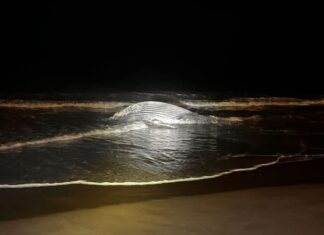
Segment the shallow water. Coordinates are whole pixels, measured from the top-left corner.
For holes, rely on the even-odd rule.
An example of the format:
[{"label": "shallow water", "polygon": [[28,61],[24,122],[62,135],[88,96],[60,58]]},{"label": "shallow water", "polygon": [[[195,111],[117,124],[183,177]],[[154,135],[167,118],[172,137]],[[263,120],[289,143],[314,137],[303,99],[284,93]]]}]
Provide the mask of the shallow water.
[{"label": "shallow water", "polygon": [[[0,187],[42,186],[48,184],[89,183],[106,185],[117,184],[152,184],[208,178],[243,170],[251,171],[264,165],[310,160],[324,156],[324,99],[318,98],[307,99],[268,97],[259,97],[249,98],[231,97],[221,98],[205,94],[149,93],[116,93],[107,95],[77,98],[61,94],[42,96],[35,95],[33,99],[1,99],[0,105]],[[143,121],[129,122],[117,122],[110,119],[114,114],[132,104],[147,100],[167,102],[207,117],[211,117],[214,121],[207,124],[183,124],[153,125]]]}]

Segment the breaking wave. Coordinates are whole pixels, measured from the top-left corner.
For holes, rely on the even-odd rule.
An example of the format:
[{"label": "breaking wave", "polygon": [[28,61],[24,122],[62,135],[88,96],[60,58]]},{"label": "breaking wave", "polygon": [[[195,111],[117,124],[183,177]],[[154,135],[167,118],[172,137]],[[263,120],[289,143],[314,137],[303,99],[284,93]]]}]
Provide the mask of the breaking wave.
[{"label": "breaking wave", "polygon": [[107,102],[103,101],[93,102],[78,102],[56,101],[58,102],[52,101],[35,101],[15,100],[0,100],[0,108],[26,109],[68,109],[72,108],[79,109],[110,109],[114,108],[123,107],[131,104],[132,103],[124,102],[117,102],[113,101]]},{"label": "breaking wave", "polygon": [[70,134],[58,136],[53,137],[45,138],[38,140],[33,140],[29,141],[12,143],[2,144],[0,146],[0,151],[2,151],[25,147],[37,145],[41,145],[58,142],[71,141],[76,140],[87,137],[95,136],[106,135],[125,132],[135,130],[147,128],[146,124],[142,122],[137,122],[127,125],[125,125],[115,126],[111,128],[94,130],[86,132],[73,134]]},{"label": "breaking wave", "polygon": [[287,98],[283,98],[273,97],[269,98],[263,97],[258,98],[238,98],[220,101],[200,100],[183,100],[179,102],[185,106],[191,108],[203,108],[207,109],[228,110],[238,110],[245,109],[243,110],[256,109],[261,109],[265,107],[270,107],[279,106],[283,107],[292,106],[324,106],[324,99],[307,99]]},{"label": "breaking wave", "polygon": [[[305,99],[291,98],[269,97],[261,97],[259,98],[236,98],[225,100],[215,101],[217,100],[179,100],[180,104],[186,107],[191,108],[200,108],[233,110],[238,109],[260,109],[265,107],[284,106],[324,106],[324,98],[316,99]],[[27,109],[67,109],[71,108],[80,109],[88,108],[89,109],[110,109],[124,107],[128,106],[134,103],[130,102],[106,101],[87,102],[71,101],[41,101],[33,100],[29,101],[25,100],[0,100],[0,108]]]}]

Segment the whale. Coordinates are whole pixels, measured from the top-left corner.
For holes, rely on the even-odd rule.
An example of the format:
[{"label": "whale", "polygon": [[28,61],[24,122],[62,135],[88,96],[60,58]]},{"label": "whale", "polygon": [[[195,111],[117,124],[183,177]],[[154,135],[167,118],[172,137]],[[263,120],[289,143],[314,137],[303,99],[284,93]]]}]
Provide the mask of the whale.
[{"label": "whale", "polygon": [[207,124],[213,121],[211,117],[201,115],[193,112],[184,108],[171,104],[162,102],[154,101],[144,101],[146,102],[141,102],[131,105],[120,111],[114,114],[110,119],[111,120],[119,121],[124,122],[136,122],[140,121],[145,122],[151,124]]}]

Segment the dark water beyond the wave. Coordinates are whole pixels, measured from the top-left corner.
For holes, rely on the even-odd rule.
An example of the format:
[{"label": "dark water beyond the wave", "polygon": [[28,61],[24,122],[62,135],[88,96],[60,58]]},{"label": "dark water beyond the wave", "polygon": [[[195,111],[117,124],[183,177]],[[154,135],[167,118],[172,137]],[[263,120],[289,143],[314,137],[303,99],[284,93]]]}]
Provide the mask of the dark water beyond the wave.
[{"label": "dark water beyond the wave", "polygon": [[[52,184],[84,183],[105,185],[124,184],[152,184],[196,180],[215,177],[240,171],[252,171],[261,166],[276,164],[288,164],[295,161],[307,161],[324,156],[324,99],[319,97],[314,98],[242,97],[230,97],[222,98],[205,94],[187,94],[165,93],[154,94],[144,93],[115,93],[89,97],[81,95],[74,97],[62,94],[42,96],[36,95],[28,99],[7,98],[0,100],[0,187],[25,187]],[[202,115],[211,117],[214,121],[206,124],[184,123],[173,123],[166,125],[151,125],[144,121],[128,122],[112,122],[109,118],[128,106],[143,101],[161,101],[172,104]]]}]

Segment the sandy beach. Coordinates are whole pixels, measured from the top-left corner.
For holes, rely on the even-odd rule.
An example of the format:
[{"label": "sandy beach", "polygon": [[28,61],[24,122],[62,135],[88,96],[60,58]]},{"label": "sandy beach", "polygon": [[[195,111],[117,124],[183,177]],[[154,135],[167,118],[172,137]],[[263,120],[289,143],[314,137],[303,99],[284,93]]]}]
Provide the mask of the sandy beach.
[{"label": "sandy beach", "polygon": [[253,172],[243,172],[212,180],[168,185],[136,187],[98,187],[77,185],[73,186],[20,189],[1,189],[0,194],[1,205],[0,220],[0,228],[1,234],[322,234],[324,230],[324,194],[323,159],[306,162],[299,162],[262,168]]}]

